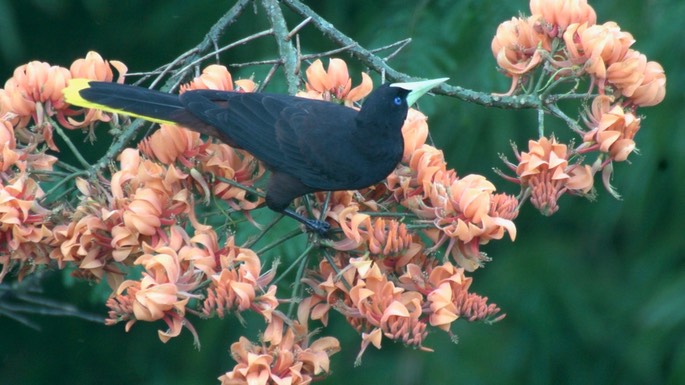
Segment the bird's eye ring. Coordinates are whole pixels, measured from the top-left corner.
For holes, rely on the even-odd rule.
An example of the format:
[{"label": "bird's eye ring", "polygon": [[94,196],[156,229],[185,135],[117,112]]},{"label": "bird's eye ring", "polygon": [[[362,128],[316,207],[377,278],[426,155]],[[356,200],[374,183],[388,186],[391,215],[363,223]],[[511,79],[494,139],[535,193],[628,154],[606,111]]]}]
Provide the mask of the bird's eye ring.
[{"label": "bird's eye ring", "polygon": [[393,101],[395,105],[400,106],[402,104],[402,100],[401,97],[397,96],[396,96]]}]

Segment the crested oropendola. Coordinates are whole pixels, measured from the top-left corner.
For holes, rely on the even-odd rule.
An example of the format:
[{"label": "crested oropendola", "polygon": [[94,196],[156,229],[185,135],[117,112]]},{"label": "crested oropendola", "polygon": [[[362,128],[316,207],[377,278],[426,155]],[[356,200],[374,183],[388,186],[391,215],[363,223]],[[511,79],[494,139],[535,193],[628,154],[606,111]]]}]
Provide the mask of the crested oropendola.
[{"label": "crested oropendola", "polygon": [[206,90],[190,90],[178,95],[130,85],[73,78],[64,92],[66,102],[72,105],[128,115],[159,123],[176,124],[218,138],[233,147],[243,149],[265,164],[272,173],[266,188],[266,204],[272,210],[285,213],[323,235],[328,229],[327,223],[305,218],[287,208],[294,198],[311,192],[361,189],[376,184],[388,176],[402,159],[404,143],[401,130],[409,108],[418,98],[447,79],[443,78],[417,82],[384,84],[372,92],[365,100],[360,110],[325,101],[268,93],[252,93]]}]

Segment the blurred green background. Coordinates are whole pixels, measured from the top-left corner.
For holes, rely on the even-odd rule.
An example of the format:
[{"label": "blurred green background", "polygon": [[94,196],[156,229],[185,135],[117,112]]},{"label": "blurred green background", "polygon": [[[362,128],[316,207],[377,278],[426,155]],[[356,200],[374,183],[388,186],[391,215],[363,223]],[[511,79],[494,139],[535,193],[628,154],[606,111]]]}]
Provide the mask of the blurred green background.
[{"label": "blurred green background", "polygon": [[[508,316],[496,325],[458,323],[454,329],[460,340],[455,346],[443,333],[433,332],[426,342],[436,353],[419,352],[385,341],[382,351],[368,350],[361,367],[352,367],[360,339],[339,317],[333,317],[328,333],[337,336],[345,349],[331,360],[334,373],[324,384],[685,384],[685,239],[682,222],[685,218],[685,98],[685,41],[682,36],[685,3],[680,0],[616,0],[592,2],[600,22],[614,20],[637,39],[633,47],[664,66],[668,79],[667,98],[661,105],[640,110],[646,116],[636,139],[641,154],[632,154],[630,163],[618,164],[613,182],[624,198],[616,201],[600,188],[597,202],[563,196],[559,212],[548,219],[527,205],[517,220],[518,240],[495,242],[484,248],[494,260],[474,275],[474,290],[499,305]],[[227,349],[245,330],[235,319],[195,321],[203,346],[201,351],[194,350],[187,330],[164,346],[155,332],[162,325],[136,324],[131,332],[74,319],[31,316],[42,329],[40,333],[0,316],[0,384],[214,384],[217,377],[234,366]],[[95,49],[106,58],[122,60],[135,72],[154,69],[194,46],[232,1],[0,0],[0,79],[8,79],[15,67],[33,59],[65,66]],[[372,2],[350,1],[307,2],[320,14],[369,49],[411,36],[414,42],[390,63],[401,71],[426,78],[450,76],[450,83],[486,92],[505,92],[510,80],[497,73],[489,44],[499,23],[529,9],[526,1],[440,0]],[[492,166],[502,167],[497,153],[511,154],[510,139],[524,149],[528,138],[536,136],[536,112],[488,109],[441,96],[422,103],[429,116],[433,139],[459,174],[482,173],[507,192],[517,191],[492,173]],[[46,296],[78,305],[82,309],[105,315],[106,307],[92,300],[94,289],[86,283],[66,284],[59,273],[46,280]],[[264,40],[228,52],[221,57],[224,64],[275,57],[274,41]],[[268,27],[261,7],[250,8],[221,41],[232,41]],[[301,34],[304,53],[332,48],[310,25]],[[263,76],[268,67],[233,70],[234,77]],[[286,10],[291,28],[301,20]],[[277,81],[269,90],[284,92]],[[562,134],[562,124],[550,125]],[[249,321],[261,326],[261,320],[249,317]]]}]

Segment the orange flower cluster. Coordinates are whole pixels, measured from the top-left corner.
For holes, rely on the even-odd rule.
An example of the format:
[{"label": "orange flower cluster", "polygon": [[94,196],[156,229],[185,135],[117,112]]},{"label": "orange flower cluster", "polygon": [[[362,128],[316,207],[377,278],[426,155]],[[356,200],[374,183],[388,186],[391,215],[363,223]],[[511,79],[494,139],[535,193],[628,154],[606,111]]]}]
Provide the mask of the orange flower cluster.
[{"label": "orange flower cluster", "polygon": [[263,175],[265,170],[263,166],[247,152],[235,149],[223,143],[204,142],[198,133],[189,130],[182,127],[162,124],[160,129],[139,144],[139,151],[150,159],[186,170],[198,185],[199,191],[208,201],[210,193],[224,200],[236,210],[251,210],[258,207],[263,201],[261,197],[249,196],[245,190],[241,188],[214,178],[209,181],[201,175],[200,171],[219,177],[232,180],[246,186],[251,186]]},{"label": "orange flower cluster", "polygon": [[640,127],[641,118],[637,116],[632,109],[627,109],[616,103],[612,104],[612,97],[599,95],[594,99],[591,110],[586,114],[585,123],[591,129],[583,136],[584,146],[581,150],[585,152],[597,149],[602,152],[608,154],[606,162],[615,161],[625,161],[629,155],[635,150],[636,146],[634,138]]},{"label": "orange flower cluster", "polygon": [[601,94],[609,93],[615,97],[624,97],[626,103],[635,106],[651,106],[660,103],[664,99],[666,79],[663,69],[659,63],[647,60],[644,55],[629,48],[635,41],[630,33],[622,31],[614,21],[596,25],[596,14],[586,0],[531,0],[530,7],[533,16],[526,18],[515,18],[500,25],[492,42],[491,48],[499,66],[507,75],[512,77],[512,86],[507,94],[513,94],[523,76],[528,74],[542,62],[547,62],[551,67],[547,70],[555,76],[574,76],[589,75]]},{"label": "orange flower cluster", "polygon": [[[50,172],[58,158],[45,154],[45,150],[39,149],[37,143],[22,143],[17,140],[16,126],[21,121],[5,108],[9,106],[7,99],[0,99],[0,268],[0,282],[10,270],[16,268],[20,278],[31,272],[38,266],[49,262],[50,243],[53,239],[49,217],[53,214],[41,201],[45,195],[38,182],[39,172]],[[8,97],[7,93],[0,89],[0,97]]]},{"label": "orange flower cluster", "polygon": [[51,258],[58,261],[61,268],[67,262],[74,264],[79,268],[74,273],[85,278],[100,280],[105,277],[112,288],[116,288],[122,280],[117,264],[130,264],[141,254],[143,242],[154,246],[167,239],[167,232],[170,227],[184,220],[190,220],[197,228],[201,227],[194,219],[191,195],[187,185],[191,183],[188,176],[172,165],[167,168],[154,161],[143,159],[138,151],[128,148],[121,155],[120,170],[114,174],[108,191],[101,185],[81,181],[79,187],[84,197],[72,215],[73,220],[67,224],[59,224],[54,228],[55,238]]},{"label": "orange flower cluster", "polygon": [[244,337],[240,337],[239,341],[231,345],[231,355],[238,363],[232,370],[219,377],[222,385],[255,385],[280,384],[303,385],[312,383],[329,373],[330,357],[341,349],[338,340],[332,337],[323,337],[310,342],[312,334],[307,332],[307,328],[296,321],[283,331],[283,321],[276,317],[270,328],[265,335],[263,344],[253,344]]},{"label": "orange flower cluster", "polygon": [[28,172],[37,171],[51,171],[57,158],[51,155],[46,155],[45,150],[39,149],[37,143],[22,143],[18,141],[14,126],[11,121],[0,118],[0,175],[3,180],[11,180],[16,178],[17,174],[21,175]]},{"label": "orange flower cluster", "polygon": [[519,161],[518,165],[506,162],[509,167],[516,172],[518,178],[505,178],[520,184],[522,188],[530,188],[531,202],[545,215],[551,215],[558,210],[558,199],[565,193],[580,195],[588,195],[592,189],[594,181],[594,171],[590,166],[577,163],[569,164],[570,153],[566,145],[558,143],[553,136],[551,140],[544,137],[537,141],[530,140],[528,151],[520,153],[514,148],[516,156]]},{"label": "orange flower cluster", "polygon": [[[495,186],[480,175],[468,175],[460,179],[453,170],[448,170],[442,152],[431,146],[424,144],[411,155],[407,165],[400,165],[388,178],[387,183],[398,201],[422,219],[431,220],[440,231],[437,235],[437,246],[449,241],[447,252],[451,254],[457,263],[472,272],[489,259],[479,251],[479,245],[488,243],[491,239],[501,239],[507,231],[513,241],[516,235],[516,229],[513,220],[517,215],[517,200],[512,196],[502,196],[496,199],[500,204],[495,206]],[[501,205],[515,208],[511,212],[502,213]],[[508,199],[510,203],[500,202]]]},{"label": "orange flower cluster", "polygon": [[[596,13],[586,0],[530,0],[531,17],[515,18],[500,25],[492,42],[492,50],[500,68],[514,80],[508,94],[514,94],[524,77],[534,77],[533,71],[544,63],[536,88],[525,92],[549,93],[566,79],[572,80],[587,76],[590,80],[590,94],[596,89],[599,94],[581,117],[589,130],[585,130],[570,122],[571,129],[582,138],[582,144],[569,150],[566,145],[544,138],[529,143],[529,153],[515,151],[520,164],[515,166],[505,161],[509,167],[516,171],[518,178],[506,178],[522,185],[524,197],[530,194],[534,205],[548,216],[558,210],[557,200],[565,192],[590,196],[593,175],[601,170],[605,186],[612,195],[617,195],[609,183],[613,170],[612,161],[625,161],[636,148],[634,138],[640,127],[641,120],[636,108],[656,105],[664,99],[666,90],[666,77],[661,64],[647,59],[645,55],[631,48],[635,41],[630,33],[622,30],[615,22],[597,23]],[[584,164],[586,155],[594,151],[599,152],[596,162]],[[570,158],[576,158],[575,163],[569,165]]]},{"label": "orange flower cluster", "polygon": [[[250,155],[227,146],[202,140],[198,134],[177,126],[164,126],[140,144],[139,150],[127,149],[121,153],[119,166],[108,182],[103,179],[75,180],[82,197],[76,208],[51,212],[38,204],[43,192],[29,173],[36,171],[50,171],[56,159],[36,150],[38,140],[26,128],[30,119],[47,122],[54,114],[62,126],[75,127],[110,118],[96,111],[70,111],[58,95],[69,77],[78,77],[112,81],[111,66],[95,53],[90,53],[86,58],[75,61],[70,71],[36,62],[20,67],[0,95],[2,114],[0,129],[0,173],[4,182],[0,187],[0,235],[5,241],[0,249],[0,280],[17,265],[20,277],[41,265],[55,260],[60,269],[69,264],[75,266],[74,276],[95,280],[105,279],[117,293],[107,302],[111,309],[109,323],[127,320],[127,329],[137,320],[149,321],[164,320],[170,329],[159,332],[163,342],[179,334],[184,325],[196,334],[184,316],[189,302],[207,298],[198,306],[210,313],[222,314],[227,310],[254,310],[269,320],[278,303],[273,286],[264,291],[274,273],[260,274],[261,264],[255,252],[235,246],[231,237],[224,248],[219,248],[216,235],[206,226],[199,224],[195,217],[194,196],[199,195],[208,199],[213,192],[237,210],[254,209],[261,203],[261,198],[247,196],[244,190],[215,178],[203,178],[201,171],[251,186],[264,172],[263,167]],[[232,89],[233,81],[224,66],[211,66],[183,89],[211,88]],[[125,280],[122,266],[141,265],[145,272],[140,280]],[[256,85],[250,80],[235,81],[241,91],[252,91]],[[75,122],[70,116],[85,112],[83,122]],[[47,218],[51,215],[69,219],[54,223]],[[113,61],[112,66],[125,73],[124,65]],[[47,83],[50,87],[38,87],[37,82]],[[194,228],[192,237],[185,231]],[[199,285],[211,282],[204,290]],[[22,145],[18,138],[30,143]],[[50,136],[41,139],[50,143]]]},{"label": "orange flower cluster", "polygon": [[370,343],[380,349],[383,336],[425,350],[431,350],[423,346],[428,326],[433,326],[449,333],[451,323],[462,317],[469,321],[485,320],[496,321],[502,318],[496,305],[487,304],[487,299],[468,292],[472,279],[464,276],[464,269],[455,267],[449,262],[439,265],[435,259],[427,257],[425,253],[375,260],[364,257],[350,258],[344,253],[338,253],[334,259],[336,266],[332,267],[328,261],[322,261],[315,272],[310,274],[302,281],[309,285],[312,294],[300,303],[299,314],[306,315],[327,325],[329,310],[334,309],[344,315],[349,323],[362,334],[362,342],[358,360]]},{"label": "orange flower cluster", "polygon": [[98,53],[90,51],[85,58],[76,60],[69,69],[57,66],[52,66],[46,62],[33,61],[15,69],[13,76],[5,84],[4,89],[0,90],[0,118],[11,122],[24,142],[39,143],[45,142],[52,150],[58,150],[53,139],[53,117],[65,128],[85,127],[96,121],[109,121],[108,117],[101,112],[93,111],[87,113],[81,122],[68,118],[80,112],[70,110],[68,105],[64,102],[62,91],[70,79],[78,77],[104,81],[113,81],[112,66],[119,72],[119,81],[122,82],[127,69],[125,65],[118,61],[107,62]]},{"label": "orange flower cluster", "polygon": [[587,2],[587,0],[530,0],[530,10],[533,15],[540,15],[542,19],[544,31],[549,35],[553,37],[560,37],[569,25],[576,23],[584,23],[595,24],[596,20],[596,14],[593,8]]},{"label": "orange flower cluster", "polygon": [[362,80],[361,84],[353,88],[351,87],[352,81],[348,72],[347,64],[341,59],[334,58],[329,60],[328,71],[324,70],[322,62],[318,59],[310,65],[306,71],[307,80],[306,87],[306,92],[299,92],[298,96],[329,101],[333,98],[349,106],[367,96],[373,88],[373,84],[371,78],[365,72],[361,72]]},{"label": "orange flower cluster", "polygon": [[344,207],[335,214],[338,222],[345,236],[342,240],[334,242],[333,247],[338,250],[347,251],[356,249],[363,245],[363,249],[375,255],[382,256],[393,256],[402,255],[406,258],[411,258],[420,251],[422,245],[414,241],[414,235],[407,230],[405,224],[390,219],[376,218],[373,222],[368,214],[359,213],[359,206],[354,204]]},{"label": "orange flower cluster", "polygon": [[108,325],[127,320],[126,331],[138,320],[150,322],[162,319],[168,326],[168,331],[159,331],[159,337],[164,342],[180,334],[183,327],[188,328],[198,341],[193,327],[185,317],[186,309],[191,299],[200,300],[204,298],[200,286],[204,281],[211,280],[204,303],[205,314],[209,316],[215,311],[222,316],[224,311],[234,309],[239,312],[252,309],[270,321],[272,313],[278,304],[275,294],[276,287],[272,285],[266,292],[262,291],[273,278],[273,272],[261,273],[261,264],[257,255],[250,250],[236,247],[232,238],[228,239],[225,247],[219,248],[216,233],[208,228],[200,228],[192,238],[181,227],[173,226],[168,229],[167,239],[159,239],[155,247],[143,242],[143,254],[136,258],[134,263],[144,268],[142,280],[125,280],[118,287],[113,297],[108,300],[107,305],[110,309]]},{"label": "orange flower cluster", "polygon": [[[152,135],[143,147],[153,159],[141,158],[141,151],[128,149],[121,153],[119,170],[114,174],[108,192],[99,185],[91,185],[82,181],[82,192],[86,197],[73,214],[74,221],[56,226],[51,257],[59,262],[62,268],[67,261],[73,263],[78,267],[77,274],[92,279],[106,278],[113,288],[118,286],[122,280],[116,263],[128,264],[140,255],[143,243],[155,245],[166,240],[169,227],[179,223],[189,222],[197,229],[205,228],[195,220],[195,210],[192,197],[196,194],[209,195],[208,183],[193,167],[198,164],[225,159],[211,150],[224,146],[204,143],[187,130],[176,127],[166,127]],[[228,171],[232,166],[239,170],[246,168],[235,158],[233,163],[226,158],[221,166]],[[234,196],[231,202],[244,209],[255,202],[242,204],[244,197]],[[163,136],[171,141],[173,146],[158,139]],[[168,162],[177,161],[167,166],[154,158]],[[248,176],[245,171],[242,182],[247,182]],[[242,159],[255,165],[257,161]],[[191,169],[186,173],[182,168]]]},{"label": "orange flower cluster", "polygon": [[18,274],[20,278],[36,269],[36,265],[43,265],[49,262],[48,254],[49,250],[48,243],[52,234],[46,225],[50,212],[39,205],[39,198],[43,197],[43,192],[35,181],[22,173],[7,183],[0,183],[0,264],[2,268],[0,272],[0,282],[13,267],[18,267]]},{"label": "orange flower cluster", "polygon": [[[203,303],[203,311],[205,315],[209,316],[216,312],[223,319],[225,312],[235,309],[240,312],[250,309],[263,316],[269,323],[272,319],[272,314],[278,305],[275,295],[277,286],[271,286],[264,292],[266,286],[274,277],[274,270],[260,276],[262,267],[260,260],[256,253],[250,249],[235,246],[233,239],[229,239],[225,247],[215,254],[221,268],[210,276],[211,284],[207,292],[207,296]],[[257,290],[261,291],[261,295],[257,295]]]},{"label": "orange flower cluster", "polygon": [[543,61],[542,52],[551,50],[551,39],[543,31],[536,27],[539,23],[539,17],[532,16],[527,18],[515,17],[500,24],[491,44],[491,49],[499,67],[503,70],[506,75],[512,77],[512,85],[507,94],[512,94],[518,85],[521,77],[537,67]]}]

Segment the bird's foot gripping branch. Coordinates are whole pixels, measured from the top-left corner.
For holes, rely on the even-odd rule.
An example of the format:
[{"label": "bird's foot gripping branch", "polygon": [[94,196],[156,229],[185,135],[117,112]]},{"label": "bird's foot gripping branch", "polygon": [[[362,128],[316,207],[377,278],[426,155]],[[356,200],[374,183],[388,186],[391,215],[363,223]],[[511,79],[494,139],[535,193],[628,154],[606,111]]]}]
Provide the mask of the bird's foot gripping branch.
[{"label": "bird's foot gripping branch", "polygon": [[[306,382],[328,373],[330,356],[341,348],[334,337],[315,338],[309,325],[327,324],[333,310],[361,334],[361,355],[370,344],[378,348],[388,339],[429,351],[423,342],[431,328],[448,333],[456,320],[493,322],[504,318],[497,306],[470,290],[470,273],[492,260],[479,248],[508,234],[513,241],[520,206],[528,200],[545,214],[553,215],[563,194],[592,196],[595,174],[601,171],[607,189],[614,162],[624,161],[635,148],[634,136],[640,125],[637,108],[657,104],[664,98],[665,78],[661,67],[630,47],[634,39],[614,23],[596,24],[595,12],[584,1],[531,1],[532,16],[502,23],[491,45],[500,69],[513,80],[508,95],[482,94],[441,84],[445,81],[389,83],[374,88],[370,74],[363,73],[361,83],[353,88],[345,61],[330,58],[327,70],[319,59],[307,66],[303,86],[296,96],[259,92],[271,80],[234,79],[224,65],[209,65],[176,93],[165,93],[123,84],[127,70],[122,62],[104,60],[94,51],[65,68],[34,61],[17,68],[0,93],[0,213],[0,279],[23,278],[46,266],[73,269],[72,276],[93,281],[106,281],[110,288],[108,324],[164,321],[159,337],[164,342],[188,329],[200,343],[191,319],[254,312],[265,320],[264,332],[258,345],[242,337],[230,347],[238,366],[221,377],[224,383],[276,383],[285,377]],[[516,162],[505,161],[516,176],[501,175],[520,186],[517,196],[497,192],[494,184],[481,175],[459,174],[447,166],[443,153],[428,141],[427,117],[410,106],[417,97],[429,90],[499,107],[537,109],[540,124],[525,152],[514,149]],[[93,163],[72,140],[76,128],[101,136],[103,123],[109,124],[117,139]],[[550,115],[561,119],[581,141],[579,146],[566,145],[544,132],[543,118]],[[391,76],[398,74],[372,53],[350,44],[346,49],[370,66]],[[126,115],[154,121],[161,127],[132,148],[125,146],[143,125],[139,120],[131,122]],[[578,102],[586,108],[579,119],[569,117],[557,103]],[[297,1],[284,2],[319,27],[321,19]],[[589,91],[575,92],[580,80],[589,80]],[[345,42],[345,36],[334,30],[335,41]],[[284,213],[305,225],[282,219]],[[286,66],[283,58],[273,67]],[[278,34],[275,28],[262,36]]]}]

